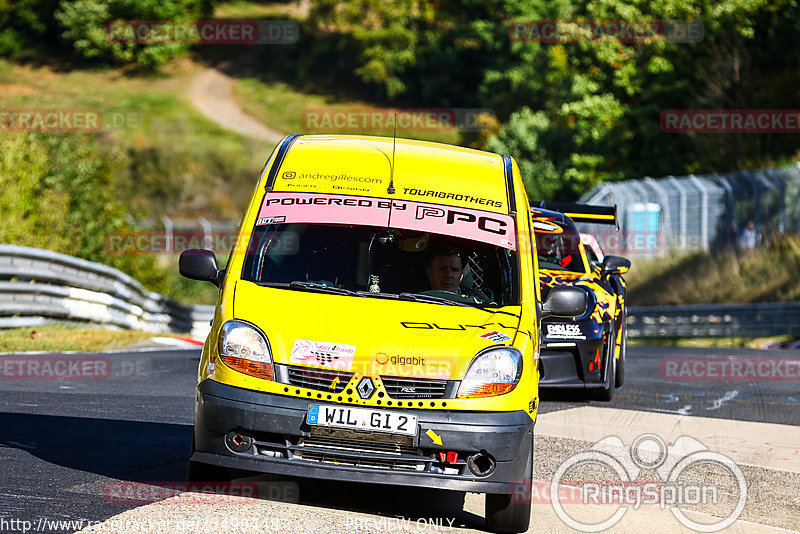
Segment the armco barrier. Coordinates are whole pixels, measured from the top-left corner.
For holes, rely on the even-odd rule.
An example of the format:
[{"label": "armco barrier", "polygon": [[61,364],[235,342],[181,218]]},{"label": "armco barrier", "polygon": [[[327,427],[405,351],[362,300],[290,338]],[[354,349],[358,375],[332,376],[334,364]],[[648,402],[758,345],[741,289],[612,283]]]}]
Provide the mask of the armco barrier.
[{"label": "armco barrier", "polygon": [[89,321],[148,331],[187,333],[199,337],[205,337],[209,330],[209,320],[213,314],[213,306],[184,306],[165,296],[146,290],[140,283],[118,270],[107,266],[47,250],[11,245],[0,245],[0,328],[37,325],[50,320]]},{"label": "armco barrier", "polygon": [[629,337],[751,337],[781,335],[800,335],[800,302],[783,302],[781,303],[756,303],[750,304],[635,307],[629,308],[627,321]]},{"label": "armco barrier", "polygon": [[[209,321],[213,314],[214,306],[183,306],[165,296],[145,290],[141,284],[122,272],[110,267],[46,250],[10,245],[0,245],[0,328],[6,328],[37,325],[50,320],[89,321],[149,331],[190,333],[197,337],[205,337],[209,330]],[[711,305],[632,307],[628,310],[628,336],[633,337],[716,337],[788,335],[800,335],[800,302],[732,305]]]}]

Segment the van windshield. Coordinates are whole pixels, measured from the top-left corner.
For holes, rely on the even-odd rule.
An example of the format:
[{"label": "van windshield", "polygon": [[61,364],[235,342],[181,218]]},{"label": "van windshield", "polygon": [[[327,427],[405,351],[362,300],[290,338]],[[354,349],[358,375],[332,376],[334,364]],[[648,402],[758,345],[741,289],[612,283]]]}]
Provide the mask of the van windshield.
[{"label": "van windshield", "polygon": [[358,225],[306,223],[256,225],[246,253],[242,279],[265,285],[303,290],[317,290],[367,296],[482,306],[519,305],[519,281],[517,252],[509,249],[479,241],[405,229]]}]

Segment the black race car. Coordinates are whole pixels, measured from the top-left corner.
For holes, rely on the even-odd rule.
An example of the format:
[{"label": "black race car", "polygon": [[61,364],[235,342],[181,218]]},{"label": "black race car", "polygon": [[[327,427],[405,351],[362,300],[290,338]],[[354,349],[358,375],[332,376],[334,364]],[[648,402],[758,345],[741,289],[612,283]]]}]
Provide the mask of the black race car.
[{"label": "black race car", "polygon": [[589,295],[590,305],[584,315],[569,319],[559,318],[548,318],[542,321],[542,347],[540,359],[540,388],[578,388],[586,390],[590,397],[607,401],[611,400],[615,389],[623,386],[626,348],[625,303],[626,286],[622,275],[630,269],[630,261],[620,256],[606,255],[601,264],[589,261],[578,231],[572,220],[617,225],[616,208],[543,202],[532,206],[532,225],[535,233],[542,300],[546,298],[551,288],[560,285],[582,287]]}]

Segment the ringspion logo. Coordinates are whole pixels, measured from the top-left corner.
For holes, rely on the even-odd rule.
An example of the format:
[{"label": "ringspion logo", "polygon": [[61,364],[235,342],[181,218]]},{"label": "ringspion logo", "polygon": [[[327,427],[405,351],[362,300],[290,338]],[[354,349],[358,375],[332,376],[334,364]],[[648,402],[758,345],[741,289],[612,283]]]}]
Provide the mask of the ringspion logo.
[{"label": "ringspion logo", "polygon": [[[555,470],[547,496],[557,515],[566,525],[578,532],[602,532],[619,523],[630,508],[637,509],[643,505],[657,505],[662,509],[668,508],[676,520],[685,527],[700,532],[717,532],[733,524],[743,512],[747,499],[748,490],[746,480],[740,467],[725,455],[710,450],[703,443],[689,436],[679,436],[671,446],[656,434],[641,434],[628,447],[618,436],[609,436],[594,444],[590,449],[571,456]],[[607,514],[608,507],[588,515],[568,504],[574,504],[577,499],[581,505],[618,505],[613,512]],[[698,522],[684,512],[691,506],[700,506],[715,522]],[[512,498],[533,499],[533,485],[530,490],[512,485],[510,490]],[[654,471],[659,477],[655,480],[640,479],[640,474]],[[598,473],[609,473],[608,477],[598,478]],[[562,491],[565,486],[571,491]]]}]

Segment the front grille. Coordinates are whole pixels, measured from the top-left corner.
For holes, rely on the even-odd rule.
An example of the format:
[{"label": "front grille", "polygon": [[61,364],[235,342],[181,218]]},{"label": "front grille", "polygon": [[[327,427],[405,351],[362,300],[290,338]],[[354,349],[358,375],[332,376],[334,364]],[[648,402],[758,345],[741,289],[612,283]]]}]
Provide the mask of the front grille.
[{"label": "front grille", "polygon": [[362,452],[412,456],[420,453],[420,449],[410,446],[401,444],[393,443],[323,436],[312,436],[303,438],[302,443],[306,446],[311,446],[319,448],[327,448],[333,450],[344,450]]},{"label": "front grille", "polygon": [[311,436],[301,439],[297,446],[292,447],[294,458],[310,461],[340,465],[412,471],[424,471],[429,458],[421,456],[421,451],[414,447],[398,444],[332,437]]},{"label": "front grille", "polygon": [[[348,372],[333,370],[328,370],[289,366],[288,369],[288,383],[294,386],[334,393],[341,393],[349,382],[353,375],[353,372]],[[339,380],[333,385],[337,376]]]},{"label": "front grille", "polygon": [[414,398],[427,399],[436,399],[445,397],[447,388],[447,380],[412,379],[393,377],[381,377],[382,381],[387,393],[391,398],[400,399]]}]

